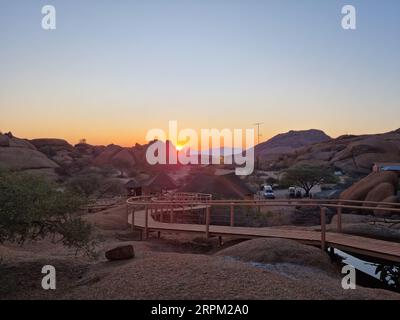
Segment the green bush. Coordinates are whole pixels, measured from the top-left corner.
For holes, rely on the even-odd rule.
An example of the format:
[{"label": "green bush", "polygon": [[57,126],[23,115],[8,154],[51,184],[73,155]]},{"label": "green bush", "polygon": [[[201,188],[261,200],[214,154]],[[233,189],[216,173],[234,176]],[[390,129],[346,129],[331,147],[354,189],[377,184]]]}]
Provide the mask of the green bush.
[{"label": "green bush", "polygon": [[295,166],[283,171],[283,175],[280,181],[280,185],[287,187],[292,186],[296,186],[302,188],[305,192],[307,197],[308,197],[312,188],[317,185],[326,184],[337,183],[338,180],[336,176],[334,176],[333,172],[330,168],[324,167],[309,166],[303,165],[305,166]]},{"label": "green bush", "polygon": [[92,173],[82,174],[74,177],[70,179],[67,184],[67,189],[74,193],[83,195],[88,198],[96,193],[101,189],[102,185],[102,180],[100,176]]},{"label": "green bush", "polygon": [[89,253],[93,253],[93,248],[95,243],[92,238],[92,229],[90,225],[82,220],[77,213],[83,204],[83,200],[75,194],[67,191],[63,192],[58,190],[56,185],[41,177],[19,172],[6,172],[0,172],[0,243],[7,241],[22,244],[27,241],[33,241],[44,238],[49,235],[53,235],[56,242],[60,242],[69,247],[73,247],[78,250],[82,249]]}]

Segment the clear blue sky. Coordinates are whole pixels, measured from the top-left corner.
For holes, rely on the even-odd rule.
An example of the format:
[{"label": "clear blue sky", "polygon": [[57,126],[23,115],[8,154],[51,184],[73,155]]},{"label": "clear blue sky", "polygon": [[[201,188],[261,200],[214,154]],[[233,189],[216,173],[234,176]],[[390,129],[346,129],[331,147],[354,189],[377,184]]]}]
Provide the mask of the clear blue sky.
[{"label": "clear blue sky", "polygon": [[[379,0],[350,1],[322,0],[209,0],[84,1],[66,0],[0,0],[0,131],[12,131],[20,137],[61,137],[74,143],[85,136],[89,142],[107,144],[112,142],[127,145],[143,141],[147,130],[154,127],[167,127],[167,120],[178,120],[181,127],[206,128],[246,128],[258,121],[263,122],[263,139],[291,129],[319,128],[334,136],[346,133],[363,133],[388,131],[400,127],[400,1]],[[55,5],[57,12],[57,28],[54,32],[41,30],[41,7],[47,4]],[[350,3],[357,8],[357,31],[346,31],[341,28],[341,7]]]}]

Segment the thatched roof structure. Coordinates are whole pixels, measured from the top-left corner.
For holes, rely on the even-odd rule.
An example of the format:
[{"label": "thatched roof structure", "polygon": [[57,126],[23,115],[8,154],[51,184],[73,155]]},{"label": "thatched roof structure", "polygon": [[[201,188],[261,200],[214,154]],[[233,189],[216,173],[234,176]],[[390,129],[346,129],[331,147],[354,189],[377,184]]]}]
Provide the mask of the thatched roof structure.
[{"label": "thatched roof structure", "polygon": [[146,180],[140,180],[133,178],[125,184],[126,189],[144,188],[161,191],[162,190],[169,190],[176,189],[177,185],[173,179],[168,176],[165,172],[161,172]]},{"label": "thatched roof structure", "polygon": [[164,172],[161,172],[149,179],[145,182],[143,186],[148,187],[152,189],[160,189],[167,190],[176,189],[177,185],[173,179],[169,177],[169,175]]},{"label": "thatched roof structure", "polygon": [[128,181],[125,185],[125,186],[127,189],[131,189],[138,188],[143,186],[143,183],[139,182],[140,181],[134,178],[130,178],[132,179]]},{"label": "thatched roof structure", "polygon": [[208,193],[213,195],[213,198],[220,199],[244,199],[253,195],[254,193],[240,178],[233,173],[224,175],[218,175],[203,173],[198,173],[193,175],[189,181],[184,186],[179,189],[179,191],[184,192],[191,192]]}]

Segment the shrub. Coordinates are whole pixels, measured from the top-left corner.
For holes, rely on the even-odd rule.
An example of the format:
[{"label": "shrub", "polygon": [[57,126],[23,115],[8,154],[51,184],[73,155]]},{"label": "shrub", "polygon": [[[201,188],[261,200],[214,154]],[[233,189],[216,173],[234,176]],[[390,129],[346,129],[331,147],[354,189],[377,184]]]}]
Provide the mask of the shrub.
[{"label": "shrub", "polygon": [[41,177],[18,172],[3,172],[0,172],[0,243],[7,241],[14,242],[21,244],[27,241],[33,241],[44,238],[49,235],[52,235],[56,242],[60,242],[69,247],[73,247],[78,250],[82,249],[89,253],[93,253],[94,242],[91,237],[91,226],[80,218],[77,213],[83,202],[81,198],[70,192],[62,192],[58,190],[56,185]]}]

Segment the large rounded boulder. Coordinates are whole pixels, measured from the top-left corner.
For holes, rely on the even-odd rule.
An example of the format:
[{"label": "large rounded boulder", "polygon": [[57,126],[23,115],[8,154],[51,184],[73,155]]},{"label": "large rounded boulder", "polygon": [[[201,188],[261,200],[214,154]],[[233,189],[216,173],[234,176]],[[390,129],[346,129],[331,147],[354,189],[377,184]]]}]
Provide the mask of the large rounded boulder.
[{"label": "large rounded boulder", "polygon": [[334,272],[334,268],[328,255],[323,251],[312,246],[305,245],[293,240],[274,238],[259,238],[242,242],[236,245],[229,247],[218,252],[217,255],[229,257],[247,262],[266,264],[288,263],[296,265],[312,267],[320,269],[329,272]]},{"label": "large rounded boulder", "polygon": [[26,140],[17,138],[10,133],[2,135],[0,133],[0,168],[11,170],[39,170],[48,169],[52,170],[58,167],[58,165],[36,149],[35,146]]},{"label": "large rounded boulder", "polygon": [[[397,173],[388,171],[383,171],[381,172],[374,172],[370,174],[366,177],[357,182],[347,189],[340,195],[340,199],[347,200],[358,200],[362,201],[367,199],[366,198],[371,191],[378,186],[383,183],[392,185],[395,190],[398,184],[398,177]],[[370,199],[373,195],[376,196],[378,191],[382,192],[383,189],[380,189],[371,194]],[[389,187],[385,186],[386,192]]]},{"label": "large rounded boulder", "polygon": [[[391,183],[387,182],[383,182],[374,187],[371,191],[369,191],[365,199],[366,202],[370,201],[373,202],[380,202],[384,200],[389,197],[391,197],[395,195],[395,186]],[[368,202],[364,205],[368,206]]]},{"label": "large rounded boulder", "polygon": [[[397,202],[396,194],[399,181],[397,173],[389,171],[381,171],[372,173],[351,186],[340,195],[340,199],[345,200],[352,200],[363,201],[363,207],[382,207],[381,202],[386,203],[393,203]],[[389,216],[394,213],[387,210],[374,210],[374,214],[378,216]],[[360,213],[371,214],[371,210],[360,210]],[[388,208],[387,204],[382,206]],[[376,202],[376,204],[370,202]]]},{"label": "large rounded boulder", "polygon": [[385,210],[383,209],[386,208],[393,208],[400,209],[400,206],[395,206],[387,204],[390,203],[397,203],[399,202],[399,198],[395,195],[393,195],[383,199],[382,204],[378,205],[376,210],[374,210],[374,215],[380,217],[388,217],[393,215],[394,214],[400,215],[400,213],[394,213],[393,211]]}]

